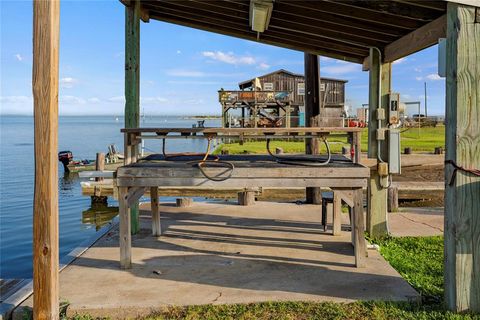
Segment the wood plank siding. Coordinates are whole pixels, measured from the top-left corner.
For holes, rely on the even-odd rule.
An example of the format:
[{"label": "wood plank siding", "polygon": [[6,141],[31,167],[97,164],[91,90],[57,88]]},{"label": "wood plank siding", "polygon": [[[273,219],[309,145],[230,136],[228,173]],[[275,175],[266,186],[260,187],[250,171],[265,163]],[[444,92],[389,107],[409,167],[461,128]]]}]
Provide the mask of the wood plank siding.
[{"label": "wood plank siding", "polygon": [[[303,93],[305,80],[304,75],[293,73],[282,69],[277,71],[264,75],[258,77],[263,90],[267,90],[265,84],[273,84],[272,91],[286,91],[290,93],[290,98],[294,106],[304,106],[304,94],[301,93],[301,88],[303,85]],[[321,78],[321,102],[325,101],[325,106],[334,107],[343,107],[345,103],[345,85],[347,80],[328,78]],[[239,89],[244,90],[253,89],[254,79],[252,79],[239,83]],[[327,92],[327,95],[325,99],[325,92]],[[299,83],[300,85],[300,92],[299,89]]]}]

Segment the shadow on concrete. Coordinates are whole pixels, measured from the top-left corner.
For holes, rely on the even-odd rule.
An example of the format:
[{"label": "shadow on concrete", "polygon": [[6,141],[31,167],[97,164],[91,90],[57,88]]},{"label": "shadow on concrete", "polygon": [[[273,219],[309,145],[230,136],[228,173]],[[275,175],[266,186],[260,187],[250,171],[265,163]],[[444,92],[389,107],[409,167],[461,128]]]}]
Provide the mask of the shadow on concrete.
[{"label": "shadow on concrete", "polygon": [[[362,299],[403,300],[407,299],[405,292],[411,294],[410,288],[401,277],[388,271],[359,269],[354,268],[353,246],[345,239],[333,240],[332,235],[324,235],[328,241],[321,241],[320,223],[300,221],[291,221],[238,217],[211,214],[184,212],[175,213],[162,213],[162,236],[158,238],[152,237],[149,227],[150,220],[142,219],[143,229],[136,235],[132,237],[133,257],[132,268],[119,273],[131,273],[136,279],[168,280],[178,282],[248,290],[276,292],[276,291],[324,296],[339,299]],[[88,257],[84,255],[77,259],[75,265],[90,268],[109,269],[119,271],[119,261],[97,257]],[[96,247],[118,247],[118,234],[114,233],[98,242]],[[256,235],[246,234],[239,234],[239,230],[254,231]],[[158,250],[158,256],[152,256],[152,249]],[[143,210],[142,215],[149,216],[149,212]],[[320,235],[315,240],[311,239],[314,234]],[[388,264],[383,263],[383,269],[388,268]]]}]

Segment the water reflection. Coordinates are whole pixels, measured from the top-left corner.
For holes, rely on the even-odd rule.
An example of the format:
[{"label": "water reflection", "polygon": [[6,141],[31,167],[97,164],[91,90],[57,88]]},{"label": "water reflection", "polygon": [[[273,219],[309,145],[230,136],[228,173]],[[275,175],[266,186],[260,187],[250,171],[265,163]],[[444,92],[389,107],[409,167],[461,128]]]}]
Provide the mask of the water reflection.
[{"label": "water reflection", "polygon": [[78,173],[66,172],[64,172],[63,177],[60,177],[59,182],[59,190],[62,195],[69,195],[73,196],[72,190],[73,191],[74,191],[76,182],[79,178]]},{"label": "water reflection", "polygon": [[97,231],[103,226],[109,223],[114,217],[118,215],[118,207],[110,207],[104,204],[93,204],[90,208],[82,212],[82,223],[89,225],[94,225]]}]

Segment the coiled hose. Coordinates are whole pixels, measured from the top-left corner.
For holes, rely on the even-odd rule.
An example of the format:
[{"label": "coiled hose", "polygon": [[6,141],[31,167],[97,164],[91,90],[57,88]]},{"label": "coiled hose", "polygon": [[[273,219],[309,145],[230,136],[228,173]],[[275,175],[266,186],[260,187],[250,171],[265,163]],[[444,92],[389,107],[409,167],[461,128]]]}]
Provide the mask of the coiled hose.
[{"label": "coiled hose", "polygon": [[284,157],[273,154],[270,149],[270,139],[266,139],[266,146],[268,154],[274,158],[278,163],[294,165],[312,166],[313,167],[320,166],[324,166],[330,163],[331,159],[331,151],[327,139],[324,138],[323,141],[326,147],[327,151],[327,160],[320,159],[319,157],[308,157],[292,156]]},{"label": "coiled hose", "polygon": [[[234,169],[234,165],[232,162],[224,161],[220,160],[218,156],[214,155],[210,155],[211,143],[212,139],[208,137],[207,149],[205,153],[190,153],[192,152],[169,154],[171,155],[166,154],[165,149],[166,143],[166,139],[162,139],[162,152],[165,160],[173,160],[173,158],[182,157],[186,157],[199,156],[204,157],[200,160],[190,161],[186,164],[192,164],[196,165],[204,176],[209,180],[219,182],[224,181],[230,178],[233,174]],[[208,165],[210,163],[210,167],[222,167],[230,170],[229,171],[228,175],[223,177],[215,177],[208,175],[205,169]],[[210,156],[214,159],[209,159]]]}]

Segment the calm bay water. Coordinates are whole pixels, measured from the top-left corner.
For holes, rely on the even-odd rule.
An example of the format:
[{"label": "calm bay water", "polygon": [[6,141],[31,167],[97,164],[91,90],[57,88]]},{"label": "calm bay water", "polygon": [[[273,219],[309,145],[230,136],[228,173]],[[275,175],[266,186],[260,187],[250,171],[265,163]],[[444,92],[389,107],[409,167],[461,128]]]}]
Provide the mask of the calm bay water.
[{"label": "calm bay water", "polygon": [[[32,234],[34,171],[33,117],[1,116],[0,121],[0,278],[30,278],[32,274]],[[96,152],[107,152],[107,144],[115,143],[118,150],[123,150],[123,135],[119,132],[123,125],[123,118],[110,116],[83,117],[59,117],[59,150],[71,150],[75,159],[95,159]],[[59,162],[59,183],[60,257],[64,256],[83,241],[97,232],[94,224],[82,223],[82,211],[90,209],[90,198],[81,195],[80,180],[76,174],[64,175],[63,167]],[[190,127],[196,121],[177,117],[147,117],[141,123],[141,127]],[[205,152],[206,142],[200,139],[167,141],[167,152],[187,151]],[[160,141],[147,140],[146,145],[149,151],[160,152],[161,145]],[[206,120],[205,126],[220,126],[220,120]],[[109,205],[117,205],[110,198]]]}]

